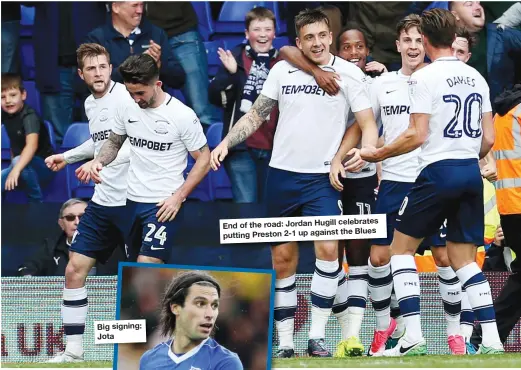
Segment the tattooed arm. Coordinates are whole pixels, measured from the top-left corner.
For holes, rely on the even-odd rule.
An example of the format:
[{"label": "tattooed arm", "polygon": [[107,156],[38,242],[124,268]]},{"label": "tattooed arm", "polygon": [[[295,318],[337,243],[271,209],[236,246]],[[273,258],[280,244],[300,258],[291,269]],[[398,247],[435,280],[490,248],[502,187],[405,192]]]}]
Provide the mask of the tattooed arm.
[{"label": "tattooed arm", "polygon": [[109,138],[102,147],[96,158],[96,160],[104,166],[110,164],[116,157],[120,148],[121,148],[124,142],[128,135],[119,135],[112,132]]},{"label": "tattooed arm", "polygon": [[99,171],[104,167],[111,163],[116,157],[119,151],[126,139],[128,135],[119,135],[112,132],[108,140],[104,144],[96,157],[92,162],[90,171],[91,173],[91,179],[96,183],[100,183],[101,179],[99,175]]},{"label": "tattooed arm", "polygon": [[251,109],[242,117],[236,123],[223,141],[227,141],[228,148],[231,148],[243,142],[259,128],[266,119],[266,118],[271,112],[277,101],[269,98],[261,94],[256,100]]},{"label": "tattooed arm", "polygon": [[225,158],[228,153],[228,149],[233,147],[243,142],[257,130],[262,124],[270,113],[277,102],[277,100],[269,98],[262,93],[256,100],[252,107],[244,116],[240,118],[220,144],[211,152],[210,164],[213,170],[217,171],[220,166],[220,164]]}]

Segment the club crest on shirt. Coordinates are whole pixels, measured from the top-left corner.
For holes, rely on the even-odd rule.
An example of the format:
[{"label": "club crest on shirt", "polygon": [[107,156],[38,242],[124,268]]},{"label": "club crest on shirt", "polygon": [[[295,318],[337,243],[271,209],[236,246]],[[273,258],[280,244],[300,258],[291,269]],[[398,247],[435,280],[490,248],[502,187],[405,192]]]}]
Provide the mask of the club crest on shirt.
[{"label": "club crest on shirt", "polygon": [[410,95],[414,95],[415,87],[417,83],[417,81],[415,80],[410,79],[408,82],[409,88],[409,93]]},{"label": "club crest on shirt", "polygon": [[108,115],[109,111],[108,108],[103,108],[100,112],[100,122],[103,122],[108,120]]},{"label": "club crest on shirt", "polygon": [[159,134],[163,135],[168,134],[168,127],[167,129],[168,122],[166,121],[158,120],[160,121],[156,121],[157,127],[153,130],[158,134]]}]

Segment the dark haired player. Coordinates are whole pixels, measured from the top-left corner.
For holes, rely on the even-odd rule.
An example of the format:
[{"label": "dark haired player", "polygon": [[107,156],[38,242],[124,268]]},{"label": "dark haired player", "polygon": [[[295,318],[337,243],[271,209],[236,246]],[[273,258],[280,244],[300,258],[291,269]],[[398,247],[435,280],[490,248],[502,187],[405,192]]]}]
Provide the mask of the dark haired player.
[{"label": "dark haired player", "polygon": [[394,348],[383,352],[384,356],[422,355],[427,353],[426,344],[421,328],[420,313],[420,287],[414,254],[424,238],[435,233],[447,219],[446,245],[451,265],[467,294],[471,305],[483,329],[483,340],[479,353],[496,354],[504,352],[497,330],[490,286],[475,260],[476,247],[482,244],[484,232],[483,185],[478,160],[488,154],[494,142],[494,133],[488,84],[479,73],[453,56],[452,45],[457,31],[455,18],[450,12],[442,9],[433,9],[422,13],[420,26],[425,52],[433,63],[413,73],[409,81],[410,111],[410,124],[408,129],[392,142],[374,151],[362,149],[362,158],[372,161],[379,161],[407,153],[421,146],[419,157],[420,171],[414,186],[406,196],[398,213],[397,224],[391,246],[392,251],[391,264],[395,291],[405,323],[405,334]]},{"label": "dark haired player", "polygon": [[[119,68],[125,85],[135,103],[120,106],[116,112],[113,132],[92,163],[91,174],[93,181],[100,183],[100,171],[114,160],[127,136],[131,145],[126,208],[126,212],[133,217],[134,231],[140,231],[142,241],[137,262],[160,263],[167,261],[170,256],[176,225],[173,221],[186,198],[208,172],[210,154],[205,136],[198,118],[191,109],[162,90],[162,83],[159,79],[159,69],[153,58],[147,54],[131,55]],[[188,152],[196,161],[185,181],[182,174],[187,165]]]},{"label": "dark haired player", "polygon": [[198,271],[192,271],[177,275],[171,282],[166,291],[162,302],[161,321],[162,334],[171,337],[168,341],[161,343],[145,353],[140,359],[140,370],[195,370],[242,370],[243,366],[237,354],[230,351],[217,343],[211,336],[215,328],[215,323],[219,313],[219,302],[221,291],[219,284],[211,275]]},{"label": "dark haired player", "polygon": [[[280,113],[267,180],[266,193],[268,217],[321,216],[342,214],[340,194],[329,184],[329,171],[331,162],[345,132],[348,112],[353,111],[363,131],[363,145],[375,147],[378,133],[361,70],[351,63],[330,54],[329,50],[332,38],[327,15],[319,9],[307,9],[296,15],[295,22],[298,32],[297,45],[310,60],[324,70],[332,71],[341,76],[340,91],[337,95],[331,96],[321,89],[312,76],[284,61],[279,62],[272,68],[261,93],[250,111],[239,120],[217,148],[212,153],[211,166],[215,171],[228,153],[228,149],[243,141],[261,126],[266,116],[277,102]],[[332,357],[325,343],[325,328],[330,315],[338,285],[338,240],[322,240],[314,242],[316,259],[315,271],[311,285],[311,324],[308,343],[308,355],[320,357]],[[294,242],[274,242],[272,246],[272,260],[277,276],[275,298],[275,321],[279,339],[279,350],[276,357],[294,357],[294,321],[297,305],[297,293],[295,279],[298,260],[298,244]]]}]

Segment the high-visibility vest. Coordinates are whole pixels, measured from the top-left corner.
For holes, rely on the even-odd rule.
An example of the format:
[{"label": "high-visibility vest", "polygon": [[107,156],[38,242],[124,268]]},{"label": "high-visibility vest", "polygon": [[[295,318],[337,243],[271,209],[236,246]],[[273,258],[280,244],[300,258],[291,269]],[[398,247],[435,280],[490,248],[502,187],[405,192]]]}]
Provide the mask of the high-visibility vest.
[{"label": "high-visibility vest", "polygon": [[495,136],[495,142],[492,149],[495,157],[498,173],[498,179],[495,184],[498,210],[501,215],[521,214],[521,104],[519,104],[503,116],[496,114],[494,122]]},{"label": "high-visibility vest", "polygon": [[485,227],[484,244],[487,245],[494,241],[495,233],[497,228],[500,223],[500,216],[497,209],[496,198],[496,190],[493,184],[487,180],[483,178],[484,194],[484,221]]}]

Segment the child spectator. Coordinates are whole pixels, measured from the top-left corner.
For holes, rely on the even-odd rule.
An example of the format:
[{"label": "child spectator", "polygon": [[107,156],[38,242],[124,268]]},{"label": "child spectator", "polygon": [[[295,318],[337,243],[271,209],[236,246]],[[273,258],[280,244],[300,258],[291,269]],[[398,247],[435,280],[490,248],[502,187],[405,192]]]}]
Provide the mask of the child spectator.
[{"label": "child spectator", "polygon": [[30,202],[41,202],[43,197],[41,187],[49,182],[53,176],[53,172],[46,167],[44,159],[53,153],[48,132],[42,120],[33,109],[25,104],[27,93],[23,86],[21,76],[13,74],[3,74],[1,84],[1,96],[2,120],[10,140],[12,160],[10,166],[1,172],[1,180],[2,192],[14,190],[19,184],[24,188]]},{"label": "child spectator", "polygon": [[[209,86],[209,99],[212,104],[225,108],[222,138],[224,138],[235,123],[249,110],[261,91],[270,69],[279,61],[278,50],[273,47],[272,43],[275,36],[275,17],[272,11],[263,7],[256,7],[247,13],[245,21],[246,28],[245,33],[248,42],[237,46],[232,51],[219,48],[218,53],[223,64]],[[239,203],[252,203],[261,202],[268,167],[270,159],[278,113],[275,108],[263,125],[244,143],[233,148],[224,163],[227,172],[231,182],[234,202]]]}]

